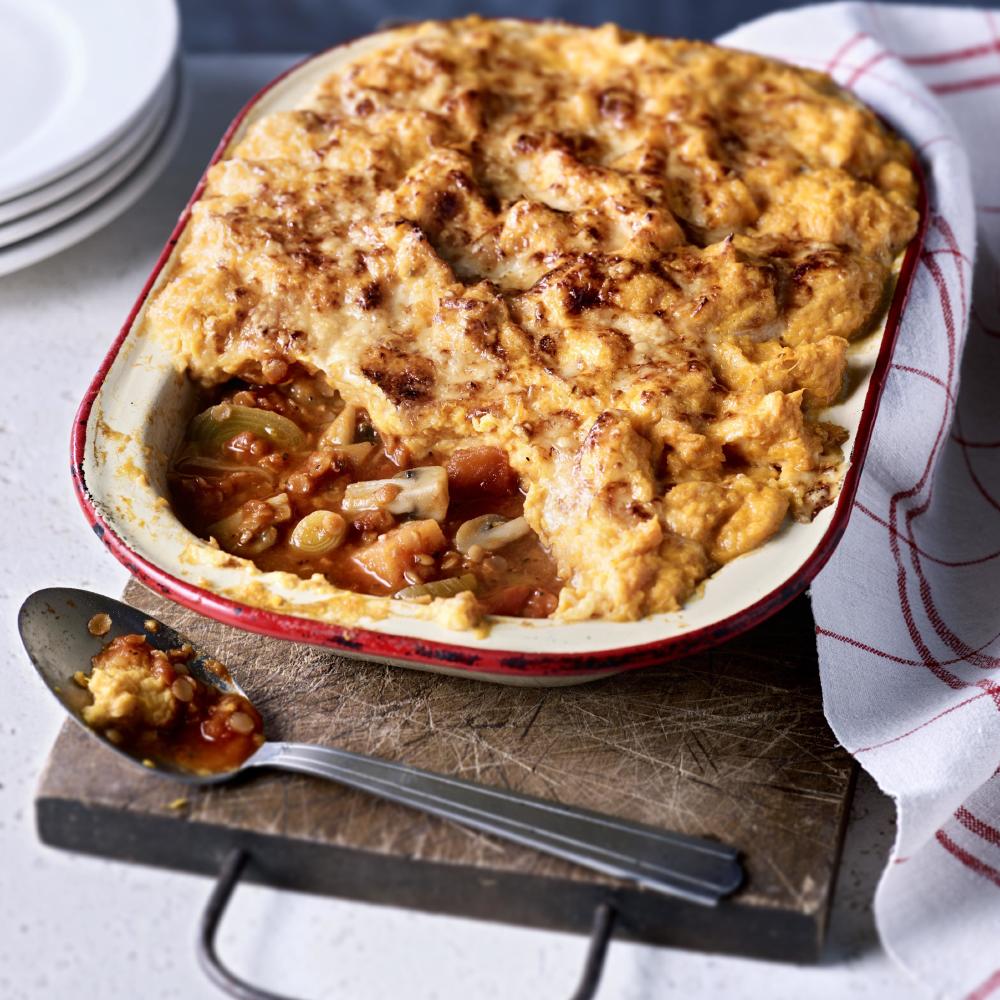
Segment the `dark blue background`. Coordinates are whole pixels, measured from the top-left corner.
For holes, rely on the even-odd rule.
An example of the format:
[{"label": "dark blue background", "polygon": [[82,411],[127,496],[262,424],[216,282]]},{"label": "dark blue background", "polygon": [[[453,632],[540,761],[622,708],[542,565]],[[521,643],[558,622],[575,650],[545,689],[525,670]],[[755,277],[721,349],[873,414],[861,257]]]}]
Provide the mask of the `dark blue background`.
[{"label": "dark blue background", "polygon": [[[365,33],[387,18],[414,19],[457,16],[475,11],[485,15],[515,15],[535,17],[560,17],[574,22],[598,24],[611,20],[627,28],[659,34],[708,39],[766,12],[802,6],[797,2],[738,0],[575,0],[540,0],[516,3],[502,0],[480,0],[476,3],[441,0],[301,0],[180,0],[183,20],[183,45],[190,52],[311,52]],[[959,0],[933,0],[940,5],[967,6]],[[978,0],[977,6],[998,7],[998,2]]]}]

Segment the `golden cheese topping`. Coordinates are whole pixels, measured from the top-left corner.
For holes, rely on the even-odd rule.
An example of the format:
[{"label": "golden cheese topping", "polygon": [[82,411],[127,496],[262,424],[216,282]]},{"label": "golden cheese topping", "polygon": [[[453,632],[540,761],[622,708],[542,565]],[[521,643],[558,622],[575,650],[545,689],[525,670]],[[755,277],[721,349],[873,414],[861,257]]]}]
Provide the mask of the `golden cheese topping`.
[{"label": "golden cheese topping", "polygon": [[806,520],[833,498],[844,433],[820,416],[842,391],[848,341],[874,326],[884,309],[894,259],[917,232],[911,150],[825,76],[711,45],[563,25],[470,19],[400,28],[334,69],[299,110],[266,115],[210,173],[167,281],[150,307],[149,320],[196,380],[213,385],[235,376],[262,384],[279,384],[301,371],[324,374],[350,404],[365,408],[382,438],[403,440],[417,465],[439,460],[470,443],[503,447],[526,490],[525,516],[551,552],[564,582],[556,617],[629,619],[678,608],[719,565],[764,543],[789,515]]}]

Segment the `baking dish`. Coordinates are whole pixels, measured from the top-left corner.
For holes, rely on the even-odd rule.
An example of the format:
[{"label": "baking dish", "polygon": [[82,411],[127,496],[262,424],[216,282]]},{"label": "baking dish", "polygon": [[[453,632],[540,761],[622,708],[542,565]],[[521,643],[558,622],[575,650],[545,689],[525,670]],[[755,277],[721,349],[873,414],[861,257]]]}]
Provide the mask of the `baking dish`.
[{"label": "baking dish", "polygon": [[[352,656],[517,683],[552,684],[577,682],[691,653],[719,642],[765,619],[802,591],[829,556],[846,527],[924,230],[925,199],[921,188],[919,232],[897,263],[895,288],[882,325],[850,347],[847,395],[825,413],[849,432],[841,495],[809,524],[788,524],[764,546],[731,562],[705,582],[701,594],[679,611],[630,622],[496,619],[486,635],[452,631],[436,622],[414,618],[403,601],[384,618],[343,622],[324,604],[324,587],[313,581],[293,581],[225,560],[205,560],[205,547],[178,522],[166,500],[166,464],[195,406],[194,386],[175,370],[171,355],[150,335],[145,323],[146,304],[167,273],[171,257],[205,185],[201,180],[125,324],[82,402],[73,435],[73,474],[79,499],[92,526],[108,547],[139,579],[175,600],[219,620],[268,635],[327,646]],[[268,113],[291,108],[341,62],[386,43],[392,33],[366,37],[312,57],[268,85],[251,100],[228,129],[210,163],[224,157],[250,124]]]}]

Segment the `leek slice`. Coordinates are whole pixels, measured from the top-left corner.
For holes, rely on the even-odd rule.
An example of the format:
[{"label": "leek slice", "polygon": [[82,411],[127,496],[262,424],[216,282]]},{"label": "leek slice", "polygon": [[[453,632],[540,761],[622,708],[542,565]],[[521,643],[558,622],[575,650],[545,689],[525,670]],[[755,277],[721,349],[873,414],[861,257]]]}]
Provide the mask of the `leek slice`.
[{"label": "leek slice", "polygon": [[296,451],[303,447],[306,439],[302,430],[288,417],[263,409],[228,403],[221,403],[207,409],[195,417],[190,426],[190,438],[204,453],[219,454],[226,442],[245,431],[266,439],[283,451]]},{"label": "leek slice", "polygon": [[334,512],[325,510],[315,510],[303,517],[296,525],[291,534],[289,541],[291,546],[307,556],[323,555],[341,545],[347,533],[347,524],[343,517]]},{"label": "leek slice", "polygon": [[451,577],[406,587],[394,593],[393,597],[397,599],[413,599],[429,595],[433,598],[444,598],[451,597],[463,592],[470,591],[475,592],[477,588],[477,578],[472,574],[465,574],[459,577]]},{"label": "leek slice", "polygon": [[271,470],[258,465],[245,465],[210,456],[187,455],[176,462],[174,469],[180,475],[196,475],[200,474],[221,475],[232,473],[239,473],[258,476],[274,481],[275,473]]}]

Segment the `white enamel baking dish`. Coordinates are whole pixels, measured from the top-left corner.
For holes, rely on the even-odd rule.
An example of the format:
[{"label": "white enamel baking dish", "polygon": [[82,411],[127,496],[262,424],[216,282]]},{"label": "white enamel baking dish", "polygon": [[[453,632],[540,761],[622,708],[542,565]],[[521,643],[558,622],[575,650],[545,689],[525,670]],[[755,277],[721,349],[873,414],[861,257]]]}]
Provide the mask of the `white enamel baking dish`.
[{"label": "white enamel baking dish", "polygon": [[[829,417],[849,430],[843,483],[838,500],[808,524],[788,524],[766,545],[726,565],[705,583],[702,593],[681,611],[625,623],[598,621],[568,623],[497,618],[485,636],[450,630],[440,624],[407,616],[404,601],[390,608],[387,617],[340,621],[324,599],[329,587],[305,581],[291,587],[281,577],[238,566],[212,565],[190,555],[204,546],[180,524],[165,501],[166,465],[194,408],[194,389],[176,373],[171,358],[149,334],[145,322],[146,303],[166,274],[173,253],[205,184],[201,181],[80,407],[72,440],[74,482],[86,516],[107,546],[140,580],[178,602],[221,621],[259,633],[331,647],[345,655],[508,682],[546,685],[573,683],[682,656],[720,642],[764,620],[799,594],[827,560],[846,527],[923,232],[924,201],[921,197],[921,230],[901,260],[893,299],[881,328],[851,348],[847,398],[829,410]],[[324,75],[346,59],[384,44],[391,32],[366,37],[312,57],[268,85],[251,100],[227,130],[211,162],[221,159],[261,115],[294,107]]]}]

